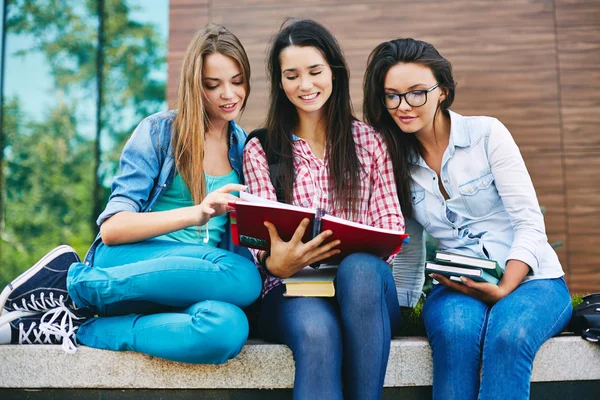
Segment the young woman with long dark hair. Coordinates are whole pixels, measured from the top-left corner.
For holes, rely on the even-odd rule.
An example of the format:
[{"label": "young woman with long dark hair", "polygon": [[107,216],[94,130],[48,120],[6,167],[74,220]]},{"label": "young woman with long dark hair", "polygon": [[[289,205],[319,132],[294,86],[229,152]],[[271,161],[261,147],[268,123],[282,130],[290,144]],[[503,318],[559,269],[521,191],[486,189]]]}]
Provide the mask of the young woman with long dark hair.
[{"label": "young woman with long dark hair", "polygon": [[[508,130],[499,120],[489,117],[466,117],[449,110],[455,96],[455,84],[450,63],[429,43],[411,39],[399,39],[379,44],[370,55],[364,81],[364,119],[383,134],[393,161],[400,206],[407,217],[407,231],[412,239],[408,247],[422,248],[423,229],[439,241],[439,249],[497,261],[505,271],[498,285],[476,282],[463,276],[458,283],[438,274],[431,274],[438,283],[427,297],[422,313],[433,354],[433,398],[441,399],[527,399],[534,355],[548,338],[562,331],[570,319],[572,307],[559,259],[546,238],[544,223],[533,185],[519,150]],[[422,275],[423,262],[410,268],[411,262],[400,252],[393,264]]]},{"label": "young woman with long dark hair", "polygon": [[[287,203],[312,208],[322,207],[330,214],[375,227],[403,230],[404,222],[397,200],[391,164],[383,138],[369,126],[356,120],[352,112],[349,89],[349,72],[339,45],[331,33],[313,20],[290,20],[272,40],[267,62],[270,81],[270,102],[264,139],[252,138],[244,150],[244,170],[250,193],[273,200],[280,198]],[[274,225],[266,222],[271,238],[270,252],[255,252],[257,263],[266,277],[263,289],[263,304],[259,324],[260,334],[268,340],[288,345],[293,352],[296,367],[294,393],[295,399],[377,399],[381,397],[392,335],[399,330],[400,318],[400,298],[405,299],[405,293],[397,291],[391,269],[386,261],[370,254],[356,253],[345,257],[339,266],[335,283],[335,298],[285,297],[281,278],[292,276],[304,267],[338,253],[337,242],[322,243],[332,232],[324,231],[306,244],[300,241],[309,222],[305,219],[289,242],[281,240]]]}]

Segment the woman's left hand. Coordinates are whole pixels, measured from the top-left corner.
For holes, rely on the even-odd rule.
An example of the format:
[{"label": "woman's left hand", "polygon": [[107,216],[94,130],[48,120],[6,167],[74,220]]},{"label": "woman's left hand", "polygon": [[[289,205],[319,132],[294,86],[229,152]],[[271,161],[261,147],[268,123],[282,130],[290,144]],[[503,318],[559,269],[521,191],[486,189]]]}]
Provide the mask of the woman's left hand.
[{"label": "woman's left hand", "polygon": [[465,277],[460,277],[462,283],[451,280],[445,276],[440,274],[430,274],[431,277],[447,287],[465,294],[479,299],[486,303],[494,304],[510,293],[499,284],[497,285],[485,282],[478,282]]}]

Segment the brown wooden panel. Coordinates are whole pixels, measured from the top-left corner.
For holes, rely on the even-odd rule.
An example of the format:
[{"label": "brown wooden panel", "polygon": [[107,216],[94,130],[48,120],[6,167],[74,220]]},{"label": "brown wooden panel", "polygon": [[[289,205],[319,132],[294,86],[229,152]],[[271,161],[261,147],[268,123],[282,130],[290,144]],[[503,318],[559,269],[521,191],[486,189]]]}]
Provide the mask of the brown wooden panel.
[{"label": "brown wooden panel", "polygon": [[232,7],[230,3],[213,2],[211,8],[213,22],[226,24],[243,42],[252,60],[253,74],[253,91],[244,120],[247,128],[253,128],[264,119],[266,102],[264,64],[266,43],[287,15],[315,18],[331,29],[341,43],[351,67],[351,93],[358,116],[362,106],[362,80],[368,54],[379,42],[400,36],[410,36],[431,42],[453,63],[459,87],[454,110],[470,115],[495,115],[509,127],[523,151],[556,150],[560,149],[557,79],[553,10],[542,1],[508,0],[495,2],[492,8],[488,2],[430,1],[416,3],[407,1],[339,4],[335,2],[295,5],[273,1],[266,5]]},{"label": "brown wooden panel", "polygon": [[600,245],[600,209],[600,185],[598,185],[598,174],[600,170],[600,151],[596,152],[576,153],[566,154],[566,178],[568,214],[568,234],[583,234],[594,235]]},{"label": "brown wooden panel", "polygon": [[170,108],[174,108],[176,104],[179,80],[183,58],[189,42],[197,30],[209,22],[209,0],[198,1],[186,0],[170,0],[169,31],[168,72],[167,95],[167,101]]},{"label": "brown wooden panel", "polygon": [[600,291],[600,270],[599,266],[600,254],[600,187],[597,183],[597,177],[600,170],[600,151],[591,152],[579,153],[572,152],[566,156],[565,170],[567,194],[567,209],[568,256],[570,264],[570,280],[573,290],[582,291]]},{"label": "brown wooden panel", "polygon": [[600,134],[598,128],[600,124],[600,0],[556,0],[557,39],[560,74],[564,142],[567,149],[587,148],[594,147],[600,150]]},{"label": "brown wooden panel", "polygon": [[569,250],[569,256],[572,267],[566,276],[571,293],[585,294],[600,291],[600,272],[598,260],[600,260],[600,247],[598,243],[598,237],[596,236],[577,234],[572,234],[568,236],[571,243]]},{"label": "brown wooden panel", "polygon": [[570,263],[568,257],[569,240],[567,240],[566,229],[565,190],[563,184],[564,178],[563,164],[560,151],[550,153],[529,153],[523,154],[526,164],[534,185],[540,206],[546,207],[546,212],[544,218],[547,236],[550,243],[554,243],[560,241],[566,244],[557,250],[563,268],[568,272]]}]

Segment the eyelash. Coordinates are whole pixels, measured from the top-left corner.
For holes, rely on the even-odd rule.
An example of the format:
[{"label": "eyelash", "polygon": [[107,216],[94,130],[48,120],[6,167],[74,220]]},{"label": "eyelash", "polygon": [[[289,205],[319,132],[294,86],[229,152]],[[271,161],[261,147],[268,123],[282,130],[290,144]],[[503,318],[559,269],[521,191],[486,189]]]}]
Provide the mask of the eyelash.
[{"label": "eyelash", "polygon": [[[322,71],[317,71],[319,72],[311,72],[310,75],[315,76],[321,74]],[[294,80],[299,76],[290,76],[286,77],[286,79],[290,80]]]},{"label": "eyelash", "polygon": [[[204,85],[207,90],[212,90],[216,89],[219,85],[213,86]],[[237,82],[233,82],[231,83],[237,86],[245,84],[244,83],[244,81],[241,81]]]}]

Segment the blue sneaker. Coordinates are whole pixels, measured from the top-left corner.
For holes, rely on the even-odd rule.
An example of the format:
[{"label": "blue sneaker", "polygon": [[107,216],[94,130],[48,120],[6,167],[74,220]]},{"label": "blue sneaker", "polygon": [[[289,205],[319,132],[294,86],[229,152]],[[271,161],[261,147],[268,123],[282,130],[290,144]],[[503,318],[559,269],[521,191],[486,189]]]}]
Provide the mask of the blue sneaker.
[{"label": "blue sneaker", "polygon": [[70,297],[66,287],[66,280],[69,267],[74,263],[81,261],[76,252],[69,246],[63,245],[54,249],[40,259],[37,263],[14,280],[0,293],[0,314],[13,311],[43,312],[56,307],[64,306],[76,310],[77,308]]},{"label": "blue sneaker", "polygon": [[[76,332],[85,319],[76,315],[65,307],[50,310],[44,314],[19,311],[15,311],[7,313],[0,317],[0,330],[10,330],[10,341],[6,340],[1,344],[60,344],[65,352],[70,353],[76,352],[77,348]],[[3,338],[8,335],[2,335]]]}]

